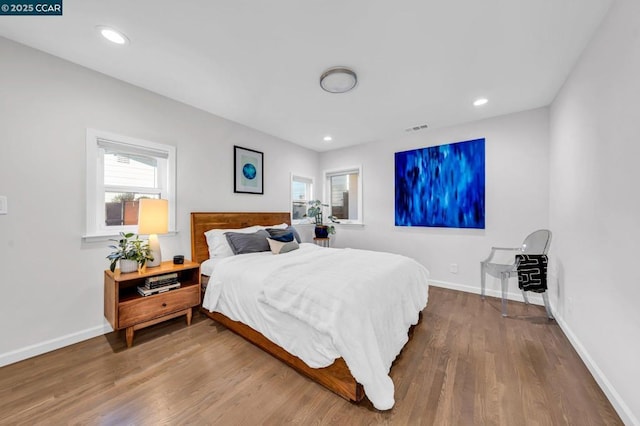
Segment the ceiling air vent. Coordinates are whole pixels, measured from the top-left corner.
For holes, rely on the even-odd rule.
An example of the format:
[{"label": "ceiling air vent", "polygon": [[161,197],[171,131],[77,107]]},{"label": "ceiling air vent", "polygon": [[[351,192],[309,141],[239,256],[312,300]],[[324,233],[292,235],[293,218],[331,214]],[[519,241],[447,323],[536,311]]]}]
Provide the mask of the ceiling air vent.
[{"label": "ceiling air vent", "polygon": [[418,125],[410,127],[405,129],[406,132],[411,132],[423,130],[429,127],[428,126],[427,124],[421,124],[423,125]]}]

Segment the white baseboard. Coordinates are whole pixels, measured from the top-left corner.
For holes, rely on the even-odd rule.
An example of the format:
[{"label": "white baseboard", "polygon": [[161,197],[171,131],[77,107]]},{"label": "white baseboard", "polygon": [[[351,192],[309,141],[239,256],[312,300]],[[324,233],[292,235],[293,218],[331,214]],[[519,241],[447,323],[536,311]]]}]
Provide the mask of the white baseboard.
[{"label": "white baseboard", "polygon": [[[597,365],[563,318],[557,314],[555,307],[551,305],[551,309],[556,321],[602,390],[605,394],[625,425],[640,426],[640,422],[627,405]],[[476,294],[480,295],[480,287],[471,286],[442,281],[432,280],[429,283],[434,286]],[[528,295],[530,303],[540,305],[544,304],[541,296],[535,295]],[[507,296],[509,300],[524,302],[521,292],[516,294],[510,292]],[[486,296],[501,297],[501,292],[497,290],[486,289]]]},{"label": "white baseboard", "polygon": [[[471,286],[443,281],[434,280],[430,280],[428,284],[438,287],[461,291],[480,295],[480,287]],[[528,293],[529,303],[537,305],[544,306],[543,298],[540,295]],[[520,302],[525,302],[521,292],[507,292],[507,299]],[[494,297],[501,298],[501,291],[492,289],[486,289],[485,294],[490,297]]]},{"label": "white baseboard", "polygon": [[56,338],[47,341],[32,345],[12,351],[6,353],[0,354],[0,367],[1,367],[33,357],[95,337],[111,332],[112,328],[107,323],[106,325],[98,326]]},{"label": "white baseboard", "polygon": [[557,322],[572,345],[596,381],[611,403],[625,425],[640,426],[640,422],[627,405],[594,361],[585,348],[562,317],[556,317]]}]

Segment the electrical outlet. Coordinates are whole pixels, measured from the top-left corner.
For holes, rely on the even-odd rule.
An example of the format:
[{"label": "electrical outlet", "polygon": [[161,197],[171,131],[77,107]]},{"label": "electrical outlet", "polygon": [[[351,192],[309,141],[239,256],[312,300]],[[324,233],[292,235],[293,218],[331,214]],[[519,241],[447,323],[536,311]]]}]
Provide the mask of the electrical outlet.
[{"label": "electrical outlet", "polygon": [[459,273],[458,272],[458,264],[454,263],[450,264],[450,273],[455,274]]},{"label": "electrical outlet", "polygon": [[7,197],[5,196],[0,196],[0,214],[7,214],[8,212]]}]

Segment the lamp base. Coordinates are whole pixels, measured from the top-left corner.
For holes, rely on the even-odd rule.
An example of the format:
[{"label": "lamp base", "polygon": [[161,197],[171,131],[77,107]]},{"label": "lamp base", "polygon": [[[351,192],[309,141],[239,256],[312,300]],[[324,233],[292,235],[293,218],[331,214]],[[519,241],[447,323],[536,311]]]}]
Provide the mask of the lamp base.
[{"label": "lamp base", "polygon": [[147,261],[146,266],[150,268],[160,266],[162,261],[161,256],[161,250],[159,240],[157,234],[149,234],[149,245],[151,253],[154,259],[153,261]]}]

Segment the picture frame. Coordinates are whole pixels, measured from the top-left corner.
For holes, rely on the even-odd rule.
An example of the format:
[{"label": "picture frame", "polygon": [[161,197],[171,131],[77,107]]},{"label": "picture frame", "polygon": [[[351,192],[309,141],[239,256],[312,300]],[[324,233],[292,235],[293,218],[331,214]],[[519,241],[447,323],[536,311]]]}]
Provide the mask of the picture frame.
[{"label": "picture frame", "polygon": [[461,228],[485,229],[485,138],[471,140],[417,149],[395,153],[395,226]]},{"label": "picture frame", "polygon": [[262,195],[264,192],[264,154],[259,151],[234,145],[234,193],[258,194]]}]

